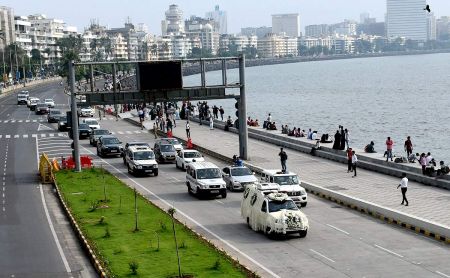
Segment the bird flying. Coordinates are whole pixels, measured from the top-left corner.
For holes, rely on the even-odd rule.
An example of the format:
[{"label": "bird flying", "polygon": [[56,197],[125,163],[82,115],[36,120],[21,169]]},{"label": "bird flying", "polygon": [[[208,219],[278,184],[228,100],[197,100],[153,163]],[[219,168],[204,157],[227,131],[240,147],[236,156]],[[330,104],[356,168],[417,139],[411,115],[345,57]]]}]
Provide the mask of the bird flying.
[{"label": "bird flying", "polygon": [[431,10],[429,6],[430,5],[426,5],[426,7],[422,10],[428,10],[426,11],[431,12]]}]

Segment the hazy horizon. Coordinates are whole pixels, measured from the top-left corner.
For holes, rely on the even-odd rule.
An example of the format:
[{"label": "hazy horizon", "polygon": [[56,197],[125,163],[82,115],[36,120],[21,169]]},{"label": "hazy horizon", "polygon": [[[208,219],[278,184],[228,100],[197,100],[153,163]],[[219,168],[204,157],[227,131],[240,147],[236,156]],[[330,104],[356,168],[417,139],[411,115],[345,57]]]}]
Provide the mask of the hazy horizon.
[{"label": "hazy horizon", "polygon": [[[246,27],[271,26],[271,15],[279,13],[299,13],[302,33],[305,25],[341,22],[345,19],[355,20],[359,22],[360,14],[367,12],[379,22],[383,22],[386,11],[386,0],[316,0],[312,1],[292,0],[283,0],[283,6],[273,0],[266,1],[264,6],[254,0],[240,1],[233,0],[197,1],[193,3],[186,0],[172,1],[161,0],[154,3],[135,0],[129,0],[127,5],[123,5],[123,1],[112,0],[108,1],[102,0],[91,1],[83,0],[76,1],[79,5],[75,6],[56,4],[52,0],[30,1],[4,0],[1,5],[13,8],[15,15],[45,14],[49,18],[63,19],[68,26],[76,26],[81,33],[89,25],[92,18],[99,21],[101,25],[106,25],[111,28],[123,26],[128,16],[133,24],[144,23],[149,27],[150,34],[161,35],[160,22],[165,18],[164,14],[170,4],[177,4],[183,12],[183,17],[187,18],[193,15],[204,17],[206,12],[214,10],[214,5],[219,5],[221,10],[226,11],[228,16],[228,33],[239,33],[241,28]],[[445,0],[427,1],[436,17],[450,15],[450,0]]]}]

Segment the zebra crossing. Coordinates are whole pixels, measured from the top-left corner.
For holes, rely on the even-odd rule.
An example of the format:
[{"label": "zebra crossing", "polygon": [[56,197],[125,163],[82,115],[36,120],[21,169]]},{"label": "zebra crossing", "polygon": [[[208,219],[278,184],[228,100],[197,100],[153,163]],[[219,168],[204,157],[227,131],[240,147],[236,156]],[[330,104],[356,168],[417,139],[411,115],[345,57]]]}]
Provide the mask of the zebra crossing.
[{"label": "zebra crossing", "polygon": [[[0,124],[7,124],[26,123],[42,123],[47,122],[47,119],[42,118],[40,119],[14,119],[4,120],[0,120]],[[102,121],[105,120],[112,121],[117,119],[113,117],[105,117],[107,118],[102,118],[101,122]],[[81,120],[83,118],[80,118],[80,122]],[[99,120],[98,118],[97,120]]]},{"label": "zebra crossing", "polygon": [[[45,133],[23,134],[0,134],[0,139],[18,139],[37,138],[47,138],[68,137],[68,133],[66,132],[59,132],[57,133]],[[146,130],[129,130],[125,131],[111,131],[111,135],[125,135],[142,134],[146,134],[150,133]]]}]

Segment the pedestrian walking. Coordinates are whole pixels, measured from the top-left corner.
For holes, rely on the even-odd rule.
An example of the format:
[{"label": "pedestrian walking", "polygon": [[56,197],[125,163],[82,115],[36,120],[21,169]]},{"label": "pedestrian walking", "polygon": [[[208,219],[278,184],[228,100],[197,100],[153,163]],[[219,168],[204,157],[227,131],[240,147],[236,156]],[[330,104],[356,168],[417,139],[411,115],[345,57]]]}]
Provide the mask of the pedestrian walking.
[{"label": "pedestrian walking", "polygon": [[357,157],[354,150],[353,152],[352,150],[352,167],[354,174],[352,177],[352,178],[357,176],[356,165],[357,167],[357,161],[358,161]]},{"label": "pedestrian walking", "polygon": [[222,122],[224,119],[223,120],[224,110],[222,106],[220,106],[219,111],[221,118]]},{"label": "pedestrian walking", "polygon": [[102,119],[101,112],[100,108],[98,108],[98,113],[100,122]]},{"label": "pedestrian walking", "polygon": [[210,130],[213,130],[214,129],[213,125],[214,127],[214,122],[212,114],[209,119]]},{"label": "pedestrian walking", "polygon": [[404,148],[407,154],[407,158],[409,158],[413,151],[413,147],[410,137],[411,136],[407,136],[407,140],[405,141]]},{"label": "pedestrian walking", "polygon": [[173,127],[172,122],[170,118],[171,117],[167,118],[167,131],[170,131],[168,130],[172,131]]},{"label": "pedestrian walking", "polygon": [[406,173],[402,173],[402,178],[400,183],[397,188],[398,190],[399,186],[401,188],[402,196],[402,200],[401,205],[402,205],[406,202],[405,206],[407,206],[409,205],[408,201],[406,197],[406,195],[408,184],[408,178],[406,177]]},{"label": "pedestrian walking", "polygon": [[284,151],[282,147],[280,149],[280,153],[279,153],[282,169],[282,171],[284,174],[287,170],[286,163],[288,157],[285,151]]},{"label": "pedestrian walking", "polygon": [[186,132],[187,138],[190,138],[190,127],[189,120],[187,120],[186,125]]},{"label": "pedestrian walking", "polygon": [[387,137],[386,144],[386,150],[387,148],[386,152],[387,156],[386,158],[386,162],[388,162],[389,157],[393,162],[392,153],[394,141],[389,137]]},{"label": "pedestrian walking", "polygon": [[422,174],[425,175],[426,173],[426,167],[428,163],[427,162],[426,156],[425,153],[422,153],[420,156],[419,161],[420,166],[421,164],[422,170]]},{"label": "pedestrian walking", "polygon": [[143,130],[143,125],[144,119],[145,115],[144,117],[144,112],[142,108],[139,108],[138,113],[139,118],[141,127],[141,130]]},{"label": "pedestrian walking", "polygon": [[157,133],[158,126],[156,122],[153,123],[153,128],[155,139],[157,139],[158,138]]},{"label": "pedestrian walking", "polygon": [[347,159],[348,169],[347,173],[351,172],[353,171],[352,166],[352,148],[348,148],[346,152],[347,152]]}]

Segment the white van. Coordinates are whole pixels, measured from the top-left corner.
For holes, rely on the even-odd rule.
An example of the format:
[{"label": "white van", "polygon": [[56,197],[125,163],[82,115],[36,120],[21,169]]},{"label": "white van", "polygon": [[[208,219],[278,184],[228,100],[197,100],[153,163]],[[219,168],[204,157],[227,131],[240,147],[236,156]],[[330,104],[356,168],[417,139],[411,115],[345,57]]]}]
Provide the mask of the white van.
[{"label": "white van", "polygon": [[299,206],[305,207],[307,204],[307,194],[305,189],[299,185],[301,184],[298,175],[292,172],[283,172],[280,170],[264,170],[261,177],[261,182],[265,182],[276,183],[280,186],[280,191],[285,193]]},{"label": "white van", "polygon": [[300,237],[305,237],[309,228],[309,223],[305,214],[301,212],[297,206],[287,194],[278,192],[279,185],[272,183],[263,183],[259,184],[255,183],[249,185],[245,188],[241,205],[241,214],[247,223],[249,227],[255,231],[261,231],[267,235],[282,235],[298,233]]},{"label": "white van", "polygon": [[189,163],[186,167],[186,183],[188,190],[188,194],[193,194],[199,197],[207,195],[210,196],[214,196],[221,195],[222,198],[226,198],[227,194],[226,184],[222,177],[222,173],[218,166],[210,162],[206,162],[195,162]]}]

